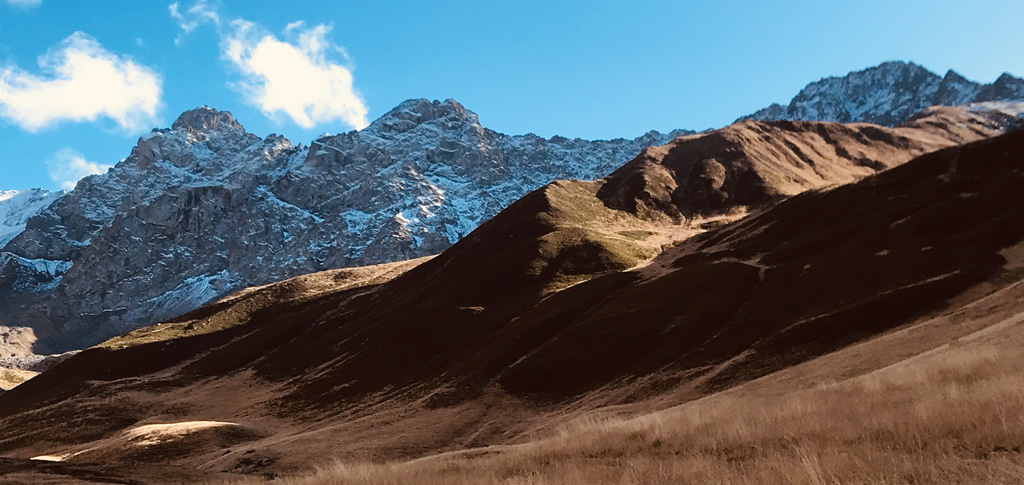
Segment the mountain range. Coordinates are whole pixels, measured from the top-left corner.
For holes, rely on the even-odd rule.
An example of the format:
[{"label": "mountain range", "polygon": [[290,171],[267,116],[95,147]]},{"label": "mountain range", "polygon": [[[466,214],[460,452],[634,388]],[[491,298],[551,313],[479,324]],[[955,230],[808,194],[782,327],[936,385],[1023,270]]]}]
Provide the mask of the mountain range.
[{"label": "mountain range", "polygon": [[866,122],[889,126],[901,124],[924,108],[937,105],[954,106],[963,104],[1024,99],[1024,80],[1005,73],[991,84],[982,84],[969,80],[952,70],[940,76],[914,63],[893,61],[838,77],[827,77],[807,85],[785,106],[774,104],[739,119],[768,120],[809,120],[843,122]]},{"label": "mountain range", "polygon": [[[1014,475],[1004,460],[1019,432],[1018,420],[987,412],[940,413],[973,400],[1021,395],[1015,381],[989,374],[1021,342],[1024,214],[1018,195],[1024,191],[1024,136],[1020,118],[997,111],[934,106],[898,127],[799,121],[746,121],[646,149],[604,178],[550,182],[518,199],[437,256],[375,266],[329,270],[243,291],[165,322],[128,333],[76,354],[0,397],[0,470],[17,478],[65,477],[126,483],[216,480],[243,475],[264,479],[324,466],[332,458],[361,463],[336,465],[340,483],[470,483],[475,479],[532,480],[540,469],[569,481],[601,469],[624,483],[657,476],[667,483],[686,482],[706,469],[671,464],[702,455],[749,471],[784,456],[799,465],[831,445],[842,450],[875,450],[871,460],[926,460],[931,469],[956,469],[971,484]],[[787,409],[805,423],[816,406],[831,413],[805,427],[774,430]],[[911,399],[917,382],[942,383],[959,378],[941,389],[936,402]],[[796,391],[830,393],[818,401],[771,401],[766,395]],[[759,396],[744,413],[731,413],[738,392]],[[636,421],[599,421],[644,414],[663,424],[653,429]],[[950,355],[935,372],[913,366],[915,361]],[[837,427],[839,411],[853,407],[856,426]],[[926,434],[935,426],[956,436],[951,443]],[[836,458],[862,476],[864,461]],[[659,413],[677,405],[691,417]],[[858,403],[871,395],[870,420]],[[588,464],[581,470],[558,469],[567,462]],[[970,382],[985,382],[971,393],[961,389]],[[977,346],[980,355],[952,353]],[[573,428],[579,418],[596,424]],[[331,482],[316,475],[304,483]]]},{"label": "mountain range", "polygon": [[[1007,130],[1014,122],[991,107],[920,115],[945,129],[932,129],[911,117],[937,100],[954,102],[1020,98],[1018,79],[1006,76],[988,87],[954,79],[947,82],[911,63],[886,63],[878,67],[812,83],[790,105],[802,107],[784,117],[830,120],[842,116],[827,106],[856,104],[847,121],[873,121],[885,125],[910,123],[894,132],[873,128],[860,132],[858,141],[837,144],[827,130],[815,140],[789,140],[790,145],[749,146],[755,138],[773,138],[781,127],[715,131],[687,142],[696,150],[713,151],[685,172],[633,163],[646,169],[625,172],[618,167],[644,150],[691,136],[694,132],[649,133],[638,138],[603,141],[502,135],[480,125],[477,115],[453,101],[407,100],[363,130],[318,138],[306,147],[274,134],[263,138],[247,132],[231,114],[204,107],[183,113],[169,129],[158,129],[140,138],[128,157],[105,174],[88,177],[67,195],[39,193],[4,224],[7,242],[0,249],[0,325],[5,366],[25,367],[39,361],[38,355],[80,349],[134,329],[174,317],[243,288],[328,269],[404,260],[441,252],[519,198],[554,179],[593,180],[615,172],[601,194],[614,207],[667,218],[680,226],[698,215],[743,210],[809,189],[855,180],[929,150],[990,136]],[[778,158],[800,166],[838,145],[843,166],[780,168]],[[634,200],[618,194],[644,186],[643,198]],[[953,118],[968,125],[969,129],[954,128]],[[755,155],[765,163],[745,166]],[[768,117],[759,111],[751,119]]]},{"label": "mountain range", "polygon": [[398,260],[438,253],[525,193],[556,178],[595,178],[611,170],[645,147],[664,143],[685,132],[650,133],[635,139],[602,141],[503,135],[481,127],[476,115],[454,101],[409,100],[360,131],[319,138],[309,146],[295,146],[277,134],[263,138],[247,132],[231,115],[205,106],[182,114],[170,129],[160,129],[141,137],[129,156],[106,173],[81,180],[75,190],[33,215],[0,252],[0,305],[8,310],[0,319],[0,326],[31,328],[36,353],[55,353],[87,346],[138,327],[175,316],[242,288],[325,269]]}]

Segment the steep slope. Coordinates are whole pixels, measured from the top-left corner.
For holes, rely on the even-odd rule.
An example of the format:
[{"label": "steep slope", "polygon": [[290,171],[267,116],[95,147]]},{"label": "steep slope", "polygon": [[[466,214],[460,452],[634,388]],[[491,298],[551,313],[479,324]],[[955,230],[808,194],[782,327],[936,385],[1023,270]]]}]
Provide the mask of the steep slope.
[{"label": "steep slope", "polygon": [[18,234],[24,230],[27,222],[30,218],[37,215],[58,199],[64,195],[65,191],[53,192],[38,188],[26,190],[0,190],[0,249]]},{"label": "steep slope", "polygon": [[169,129],[160,129],[141,137],[129,156],[105,174],[84,178],[73,191],[32,219],[0,252],[0,326],[27,328],[36,339],[28,346],[34,353],[51,353],[81,348],[127,331],[181,314],[239,289],[326,269],[401,260],[440,252],[511,202],[552,179],[601,177],[649,145],[664,143],[680,133],[661,134],[654,132],[632,140],[593,141],[501,135],[481,126],[476,115],[454,101],[409,100],[361,131],[322,137],[306,149],[274,134],[263,139],[246,131],[231,114],[204,107],[184,113]]},{"label": "steep slope", "polygon": [[[16,190],[0,191],[0,248],[24,230],[29,219],[39,214],[56,201],[65,195],[65,191],[53,192],[40,189]],[[4,380],[9,384],[2,386],[5,390],[12,382],[20,382],[24,374],[20,371],[1,367],[10,360],[16,360],[18,364],[25,364],[20,358],[32,354],[32,348],[36,340],[33,329],[20,326],[0,319],[0,373],[10,378]],[[58,269],[51,262],[23,258],[7,253],[0,252],[0,286],[26,284],[35,286],[34,275]]]},{"label": "steep slope", "polygon": [[249,321],[257,314],[270,308],[287,304],[296,305],[336,293],[384,283],[430,259],[430,256],[417,259],[363,267],[345,268],[304,275],[269,285],[246,289],[177,318],[152,326],[139,329],[103,342],[99,348],[124,349],[133,346],[213,333],[227,329],[241,322]]},{"label": "steep slope", "polygon": [[920,113],[906,124],[890,131],[870,124],[834,124],[783,121],[771,122],[742,122],[705,134],[681,137],[666,145],[646,150],[644,154],[609,175],[598,195],[608,206],[645,217],[668,214],[674,220],[722,212],[738,206],[761,206],[813,188],[848,183],[881,170],[891,168],[927,151],[980,139],[1020,126],[1020,118],[998,111],[934,107]]},{"label": "steep slope", "polygon": [[866,122],[890,126],[899,125],[923,109],[935,105],[952,106],[975,102],[1024,100],[1024,81],[1005,72],[992,84],[982,85],[969,80],[952,70],[941,77],[914,63],[892,61],[864,70],[851,72],[842,77],[828,77],[809,84],[797,94],[786,107],[775,103],[739,120],[792,120],[850,122]]},{"label": "steep slope", "polygon": [[[349,484],[409,483],[434,484],[467,484],[524,481],[535,484],[598,483],[779,483],[816,485],[822,482],[865,485],[886,484],[1019,483],[1024,477],[1017,444],[1024,438],[1024,395],[1020,391],[1024,385],[1024,280],[927,320],[710,396],[664,410],[645,402],[629,406],[632,417],[619,408],[615,412],[593,413],[563,424],[555,435],[519,444],[467,449],[415,459],[381,463],[352,458],[291,479],[296,484],[344,483]],[[1024,254],[1017,245],[1014,256],[1006,252],[1008,266],[1020,268]],[[260,483],[252,478],[237,483]]]},{"label": "steep slope", "polygon": [[[180,321],[236,320],[219,332],[146,341],[145,333],[83,352],[0,397],[0,450],[14,456],[59,455],[70,462],[127,461],[138,464],[201,464],[206,471],[278,473],[309,467],[310,457],[347,456],[402,458],[465,447],[521,441],[564,419],[607,405],[667,406],[728,388],[979,299],[1021,280],[1024,273],[1006,259],[1024,240],[1024,210],[1016,200],[1024,187],[1024,130],[935,152],[853,184],[801,194],[730,224],[715,228],[695,214],[690,230],[707,231],[666,249],[644,246],[646,232],[667,231],[665,220],[692,206],[650,204],[636,214],[606,205],[600,190],[613,181],[555,183],[525,196],[439,256],[382,285],[354,288],[232,315],[227,307],[208,307]],[[845,127],[816,123],[745,123],[709,137],[782,129],[768,138],[783,146],[807,143],[822,131],[850,153],[892,155],[878,140],[911,145],[914,139],[879,127]],[[237,424],[154,448],[129,444],[142,425],[212,421]],[[669,147],[660,159],[649,151],[626,167],[661,165],[670,174],[687,160]],[[805,165],[848,167],[851,157],[800,149]],[[756,175],[780,167],[774,157],[762,159],[753,151],[740,166]],[[647,199],[648,185],[614,191],[615,201]],[[783,194],[786,187],[763,177],[764,194]],[[853,142],[866,141],[855,153]]]},{"label": "steep slope", "polygon": [[0,366],[0,392],[6,391],[11,389],[33,377],[38,374],[35,372],[22,370],[8,369]]},{"label": "steep slope", "polygon": [[978,102],[1002,101],[1011,100],[1019,100],[1024,99],[1024,79],[1014,77],[1008,73],[1004,73],[993,83],[983,87],[973,101]]}]

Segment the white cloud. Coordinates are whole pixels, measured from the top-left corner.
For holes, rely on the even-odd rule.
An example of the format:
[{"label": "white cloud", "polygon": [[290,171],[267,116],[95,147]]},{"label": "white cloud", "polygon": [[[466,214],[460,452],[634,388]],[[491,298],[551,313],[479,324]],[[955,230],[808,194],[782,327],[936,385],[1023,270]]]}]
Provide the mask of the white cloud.
[{"label": "white cloud", "polygon": [[89,161],[80,153],[70,148],[62,148],[46,162],[51,179],[63,189],[72,190],[80,179],[90,175],[105,173],[111,166]]},{"label": "white cloud", "polygon": [[9,4],[16,7],[23,8],[34,8],[40,6],[43,0],[4,0]]},{"label": "white cloud", "polygon": [[39,57],[38,62],[42,75],[30,73],[12,64],[0,67],[0,117],[8,119],[24,129],[33,132],[63,121],[93,121],[102,116],[112,119],[122,128],[131,132],[146,128],[155,120],[162,93],[162,79],[154,71],[127,58],[118,56],[106,50],[93,38],[81,32],[75,32],[54,49]]},{"label": "white cloud", "polygon": [[302,21],[288,24],[284,32],[286,40],[281,40],[256,24],[241,19],[231,22],[230,30],[222,39],[222,55],[242,73],[242,79],[232,85],[269,118],[283,112],[301,127],[310,128],[318,124],[338,120],[359,130],[368,125],[367,116],[368,110],[361,96],[353,87],[353,76],[350,68],[334,61],[332,57],[347,59],[345,51],[327,39],[332,27],[321,24],[308,29]]},{"label": "white cloud", "polygon": [[203,24],[211,23],[218,26],[220,25],[220,18],[218,13],[204,0],[200,0],[184,12],[180,10],[179,2],[174,2],[168,6],[171,17],[178,21],[182,31],[175,39],[175,45],[180,45],[183,41],[185,36],[190,33]]},{"label": "white cloud", "polygon": [[174,42],[179,45],[185,36],[204,24],[214,24],[220,36],[222,58],[241,74],[241,79],[229,84],[243,95],[249,103],[260,109],[264,115],[275,119],[282,113],[298,125],[305,128],[338,120],[354,128],[361,129],[368,125],[368,110],[362,97],[354,88],[352,70],[347,63],[347,53],[328,38],[332,28],[322,23],[308,29],[303,21],[289,23],[284,30],[282,40],[258,24],[238,18],[223,25],[219,14],[204,0],[200,0],[184,11],[178,1],[168,6],[171,17],[178,22],[182,30]]}]

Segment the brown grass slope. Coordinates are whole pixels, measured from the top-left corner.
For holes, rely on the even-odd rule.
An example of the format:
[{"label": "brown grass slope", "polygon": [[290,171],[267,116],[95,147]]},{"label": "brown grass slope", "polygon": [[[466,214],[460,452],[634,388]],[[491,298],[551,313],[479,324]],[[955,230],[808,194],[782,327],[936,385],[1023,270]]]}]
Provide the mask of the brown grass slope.
[{"label": "brown grass slope", "polygon": [[0,392],[9,390],[39,374],[37,372],[0,367]]},{"label": "brown grass slope", "polygon": [[129,347],[218,332],[251,320],[259,313],[275,306],[300,304],[347,290],[376,285],[386,282],[432,258],[426,257],[412,260],[361,267],[336,269],[292,278],[278,283],[246,289],[172,320],[137,330],[102,342],[97,348],[122,349]]},{"label": "brown grass slope", "polygon": [[[668,484],[686,483],[819,485],[824,484],[1017,484],[1024,480],[1024,312],[1024,280],[940,315],[725,391],[675,407],[630,419],[585,417],[565,424],[553,436],[519,445],[493,446],[387,463],[349,461],[321,467],[315,472],[281,481],[285,484],[469,484],[482,483],[581,484],[604,483]],[[1017,245],[1008,267],[1024,268],[1024,245]]]},{"label": "brown grass slope", "polygon": [[[981,283],[1005,284],[1000,249],[1014,244],[1024,237],[1024,209],[1019,202],[1022,134],[1018,133],[990,141],[944,150],[855,184],[795,197],[762,214],[697,237],[661,256],[675,271],[628,287],[561,332],[558,340],[535,352],[502,376],[507,386],[543,393],[546,380],[561,383],[567,391],[579,391],[626,374],[634,376],[675,369],[688,374],[703,367],[717,372],[706,384],[714,390],[775,370],[892,328],[919,315],[942,308],[952,298]],[[580,352],[571,349],[586,348],[586,359],[564,358]],[[584,284],[563,293],[587,291]],[[729,360],[727,368],[712,367]],[[600,278],[587,284],[601,286]]]},{"label": "brown grass slope", "polygon": [[610,207],[655,219],[667,216],[677,220],[697,214],[717,213],[738,206],[761,206],[815,188],[852,182],[870,174],[899,165],[924,153],[993,136],[1020,124],[1019,119],[999,112],[973,113],[950,107],[933,107],[920,113],[903,126],[891,129],[863,123],[848,124],[786,121],[768,122],[740,122],[717,131],[681,137],[664,146],[651,148],[607,177],[598,195]]},{"label": "brown grass slope", "polygon": [[[773,209],[706,233],[664,253],[646,240],[666,228],[664,220],[732,207],[695,208],[670,198],[648,203],[667,191],[649,187],[604,189],[617,180],[555,183],[524,197],[443,254],[382,285],[328,291],[278,303],[271,297],[250,310],[228,302],[202,309],[174,322],[81,353],[0,397],[0,451],[19,457],[59,453],[72,462],[121,456],[126,466],[144,466],[153,462],[188,464],[205,470],[272,473],[299,469],[326,454],[398,459],[465,447],[521,441],[552,422],[601,406],[628,403],[687,401],[791,366],[934,313],[984,284],[1000,289],[1021,275],[1007,273],[998,250],[1024,239],[1024,213],[1016,199],[1024,188],[1024,132],[938,152],[853,185],[793,197]],[[248,429],[241,443],[216,434],[190,452],[111,455],[90,451],[140,424],[199,420],[228,421]],[[721,132],[765,131],[771,146],[827,136],[848,153],[871,148],[881,158],[928,146],[880,128],[813,123],[745,123]],[[754,148],[721,142],[723,168],[755,174],[764,182],[743,187],[776,187],[747,200],[725,189],[738,205],[766,204],[790,190],[760,175],[775,155],[754,156]],[[685,138],[670,144],[656,164],[649,151],[630,165],[646,178],[651,168],[678,184],[689,152],[678,148],[695,139]],[[825,156],[821,147],[815,166],[836,165],[836,173],[853,174],[845,156]],[[921,140],[936,136],[933,127],[912,129]],[[633,272],[625,270],[660,252],[650,266]],[[623,200],[645,200],[643,206],[621,206]],[[844,181],[825,177],[813,187]],[[887,139],[902,148],[882,151]],[[752,155],[734,160],[738,148]]]}]

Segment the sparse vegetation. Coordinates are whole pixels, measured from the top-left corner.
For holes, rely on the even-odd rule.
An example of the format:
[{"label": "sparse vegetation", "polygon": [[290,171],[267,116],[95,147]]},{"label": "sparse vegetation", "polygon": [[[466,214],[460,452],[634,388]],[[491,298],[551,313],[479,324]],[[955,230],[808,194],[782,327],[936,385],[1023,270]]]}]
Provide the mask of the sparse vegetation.
[{"label": "sparse vegetation", "polygon": [[401,463],[335,463],[304,477],[281,480],[285,484],[473,484],[482,483],[543,484],[636,483],[647,484],[707,483],[726,484],[1007,484],[1024,482],[1024,355],[1021,330],[1016,329],[1008,339],[1004,334],[987,341],[953,346],[850,380],[787,393],[772,386],[748,393],[741,390],[713,396],[673,409],[625,421],[580,421],[563,428],[557,437],[521,445],[470,450]]},{"label": "sparse vegetation", "polygon": [[0,390],[9,390],[18,385],[30,379],[39,373],[36,372],[16,369],[11,369],[0,367]]},{"label": "sparse vegetation", "polygon": [[654,232],[645,230],[628,230],[624,231],[619,231],[618,234],[630,239],[639,240],[644,240],[651,236],[655,234]]},{"label": "sparse vegetation", "polygon": [[247,322],[258,312],[272,306],[307,301],[324,295],[385,282],[431,258],[425,257],[412,260],[363,267],[332,270],[297,277],[271,285],[246,289],[193,311],[173,320],[142,328],[108,340],[96,346],[101,348],[118,349],[218,332]]}]

